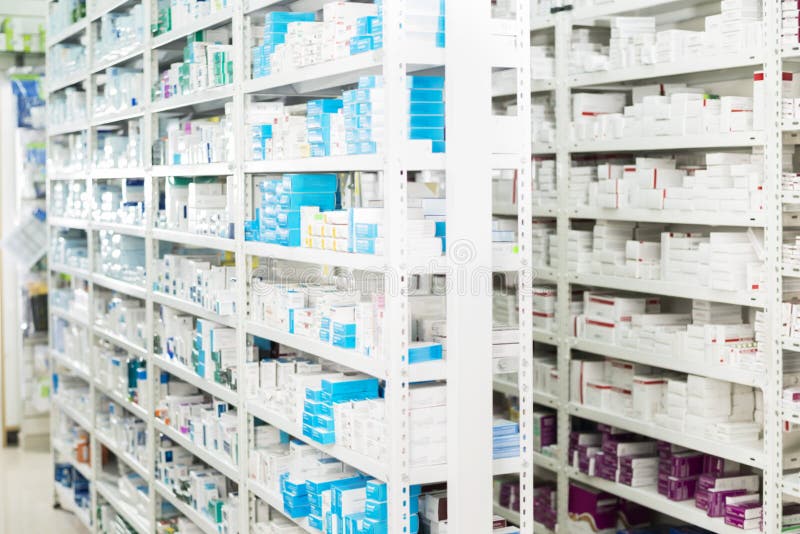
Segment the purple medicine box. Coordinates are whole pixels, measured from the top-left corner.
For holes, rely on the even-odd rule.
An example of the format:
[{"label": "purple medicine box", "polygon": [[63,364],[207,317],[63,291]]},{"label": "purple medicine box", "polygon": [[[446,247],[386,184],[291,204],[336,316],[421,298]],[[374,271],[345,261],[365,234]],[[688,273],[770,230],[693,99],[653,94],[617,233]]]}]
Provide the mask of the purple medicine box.
[{"label": "purple medicine box", "polygon": [[743,489],[724,490],[712,489],[708,489],[708,502],[707,515],[710,517],[723,517],[725,514],[725,501],[726,497],[744,495],[748,492]]}]

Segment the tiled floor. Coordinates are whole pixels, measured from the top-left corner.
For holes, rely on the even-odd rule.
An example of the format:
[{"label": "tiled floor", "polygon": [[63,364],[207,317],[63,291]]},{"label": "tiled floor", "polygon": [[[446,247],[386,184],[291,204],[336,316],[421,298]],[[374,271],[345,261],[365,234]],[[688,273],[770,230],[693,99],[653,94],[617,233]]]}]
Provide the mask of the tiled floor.
[{"label": "tiled floor", "polygon": [[86,530],[75,516],[70,513],[53,508],[52,462],[49,453],[23,451],[17,448],[0,449],[0,534],[85,534]]}]

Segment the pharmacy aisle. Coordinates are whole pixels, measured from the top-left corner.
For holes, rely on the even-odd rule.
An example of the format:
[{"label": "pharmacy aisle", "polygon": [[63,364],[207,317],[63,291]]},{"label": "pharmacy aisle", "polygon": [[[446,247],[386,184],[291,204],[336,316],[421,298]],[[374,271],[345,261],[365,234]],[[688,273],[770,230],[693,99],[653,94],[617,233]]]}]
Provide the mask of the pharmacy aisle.
[{"label": "pharmacy aisle", "polygon": [[[316,2],[281,0],[160,2],[55,0],[51,5],[48,69],[48,190],[55,497],[93,532],[342,532],[363,533],[468,531],[480,523],[499,534],[533,531],[533,471],[528,452],[533,434],[530,249],[530,1],[454,7],[439,0]],[[492,86],[493,67],[519,87],[502,96]],[[491,145],[473,133],[492,130]],[[511,191],[512,201],[492,203]]]},{"label": "pharmacy aisle", "polygon": [[534,401],[546,415],[537,417],[534,463],[551,475],[535,481],[534,517],[549,531],[587,523],[598,529],[668,524],[681,525],[672,532],[776,531],[798,528],[798,499],[793,489],[800,451],[793,421],[798,373],[797,348],[791,339],[797,287],[792,264],[798,227],[792,191],[796,182],[794,116],[798,8],[790,2],[732,1],[686,2],[669,0],[604,2],[590,0],[569,6],[543,0],[534,7],[533,40],[534,266],[544,274],[534,287],[534,331],[543,348],[534,353]]}]

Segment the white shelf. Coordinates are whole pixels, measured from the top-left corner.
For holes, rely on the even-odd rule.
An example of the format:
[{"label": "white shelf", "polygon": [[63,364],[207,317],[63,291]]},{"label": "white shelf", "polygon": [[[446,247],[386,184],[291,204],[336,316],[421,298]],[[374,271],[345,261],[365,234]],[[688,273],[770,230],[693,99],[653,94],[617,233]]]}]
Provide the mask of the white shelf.
[{"label": "white shelf", "polygon": [[52,137],[62,135],[80,132],[89,128],[89,123],[85,120],[80,121],[75,121],[61,124],[58,126],[48,128],[48,136]]},{"label": "white shelf", "polygon": [[150,112],[155,113],[219,101],[222,108],[222,101],[227,100],[232,98],[234,93],[233,86],[229,84],[224,86],[207,89],[186,95],[176,96],[166,99],[158,100],[152,103],[150,107]]},{"label": "white shelf", "polygon": [[146,480],[148,477],[148,470],[134,457],[129,453],[125,451],[109,436],[105,435],[105,433],[98,430],[95,434],[98,440],[110,451],[116,456],[118,460],[123,462],[130,468]]},{"label": "white shelf", "polygon": [[749,73],[742,72],[740,77],[750,77],[753,70],[759,70],[759,66],[763,65],[765,56],[763,51],[758,50],[754,52],[750,51],[745,54],[739,51],[732,53],[713,56],[703,56],[672,63],[659,63],[652,65],[645,65],[613,70],[570,75],[568,79],[569,86],[573,88],[587,87],[597,85],[609,85],[650,79],[705,72],[738,69],[748,69]]},{"label": "white shelf", "polygon": [[129,353],[143,358],[147,356],[147,349],[143,347],[139,346],[122,336],[113,332],[110,330],[95,323],[94,328],[95,334],[105,339],[120,348],[124,349]]},{"label": "white shelf", "polygon": [[57,394],[52,396],[54,404],[66,415],[85,430],[91,433],[93,430],[91,422],[85,415],[79,412]]},{"label": "white shelf", "polygon": [[52,315],[59,317],[65,320],[70,322],[84,327],[88,327],[88,318],[80,316],[74,312],[69,310],[65,310],[57,307],[53,307],[50,311]]},{"label": "white shelf", "polygon": [[103,496],[124,520],[136,530],[138,534],[149,534],[151,530],[148,525],[148,522],[142,518],[140,513],[135,507],[130,505],[124,498],[121,492],[115,487],[107,482],[97,480],[96,485],[98,493]]},{"label": "white shelf", "polygon": [[[514,525],[519,526],[521,522],[520,521],[520,513],[500,505],[495,502],[493,505],[493,513],[498,516],[502,517]],[[540,532],[536,529],[537,534]]]},{"label": "white shelf", "polygon": [[136,167],[134,168],[117,168],[113,169],[95,168],[90,171],[90,176],[94,179],[114,179],[137,178],[142,178],[146,175],[144,169]]},{"label": "white shelf", "polygon": [[153,49],[159,48],[201,30],[211,28],[225,24],[230,23],[233,13],[233,7],[227,7],[209,15],[189,21],[163,34],[153,37],[152,44]]},{"label": "white shelf", "polygon": [[765,215],[759,212],[753,213],[741,213],[705,212],[700,210],[682,211],[629,208],[617,209],[590,207],[570,208],[569,217],[575,219],[600,219],[620,221],[634,221],[660,223],[674,223],[700,225],[719,226],[764,227]]},{"label": "white shelf", "polygon": [[73,85],[83,82],[87,79],[88,73],[87,69],[84,69],[77,72],[61,78],[55,79],[47,85],[47,90],[49,93],[53,93]]},{"label": "white shelf", "polygon": [[101,126],[143,117],[144,115],[144,111],[141,106],[138,106],[116,112],[110,113],[105,113],[93,116],[90,122],[90,126]]},{"label": "white shelf", "polygon": [[53,449],[66,458],[69,462],[82,476],[88,480],[93,480],[91,465],[77,461],[71,450],[67,449],[67,445],[57,438],[53,438]]},{"label": "white shelf", "polygon": [[142,47],[129,48],[128,50],[120,53],[119,51],[109,57],[99,59],[101,60],[96,60],[91,69],[90,73],[95,74],[100,73],[111,67],[130,61],[143,54],[144,51]]},{"label": "white shelf", "polygon": [[591,273],[568,273],[569,283],[603,288],[690,299],[696,299],[754,307],[763,307],[763,295],[758,293],[754,294],[741,293],[730,291],[717,290],[697,285],[686,285],[671,281],[639,279],[613,276]]},{"label": "white shelf", "polygon": [[[380,74],[382,69],[384,53],[381,49],[308,66],[245,81],[244,86],[244,93],[266,93],[280,89],[294,86],[297,93],[306,93],[355,84],[361,76]],[[403,51],[401,60],[407,64],[407,72],[428,69],[444,65],[445,49],[428,46],[419,46],[409,45]]]},{"label": "white shelf", "polygon": [[189,314],[233,328],[236,328],[236,316],[221,316],[197,304],[185,301],[176,297],[159,292],[154,292],[153,297],[154,302]]},{"label": "white shelf", "polygon": [[612,413],[572,402],[568,404],[568,411],[570,415],[620,428],[655,439],[667,441],[698,451],[726,458],[747,465],[763,469],[766,462],[762,442],[733,444],[723,443],[700,436],[693,435],[660,427],[652,423]]},{"label": "white shelf", "polygon": [[547,469],[551,471],[557,472],[561,467],[559,459],[533,451],[533,459],[534,465],[542,467]]},{"label": "white shelf", "polygon": [[514,382],[495,376],[493,383],[493,390],[502,393],[506,395],[512,395],[516,396],[519,395],[519,384],[516,382]]},{"label": "white shelf", "polygon": [[288,519],[293,522],[304,531],[313,534],[320,534],[320,531],[310,526],[306,517],[294,518],[289,517],[284,511],[283,500],[281,494],[267,489],[263,484],[257,481],[250,479],[247,486],[254,495],[282,514]]},{"label": "white shelf", "polygon": [[[378,153],[368,155],[355,155],[320,157],[312,157],[288,160],[248,161],[244,162],[244,172],[254,174],[278,174],[296,172],[344,172],[369,171],[376,172],[384,169],[384,157]],[[405,168],[411,170],[443,170],[445,166],[445,155],[440,153],[418,154],[408,162],[404,164]]]},{"label": "white shelf", "polygon": [[89,368],[85,365],[76,361],[62,353],[53,349],[52,348],[51,354],[56,363],[71,371],[71,373],[88,382],[91,380]]},{"label": "white shelf", "polygon": [[227,176],[233,174],[233,168],[232,163],[222,162],[224,163],[211,163],[184,165],[162,165],[154,166],[151,171],[151,175],[157,177],[180,176]]},{"label": "white shelf", "polygon": [[143,421],[147,421],[147,413],[146,409],[138,404],[131,401],[124,397],[113,389],[106,387],[99,379],[94,381],[94,384],[97,389],[107,397],[118,404],[133,415]]},{"label": "white shelf", "polygon": [[[385,361],[371,358],[360,354],[354,350],[338,348],[329,343],[307,337],[294,334],[248,320],[246,324],[247,332],[256,336],[274,341],[282,345],[286,345],[326,360],[383,380],[387,378],[387,370]],[[446,379],[446,359],[411,364],[409,378],[410,382],[418,382],[442,380]]]},{"label": "white shelf", "polygon": [[[163,434],[178,445],[190,452],[195,456],[227,477],[234,481],[240,480],[240,473],[238,467],[232,464],[230,460],[214,452],[208,450],[195,444],[188,438],[170,426],[166,425],[161,421],[155,418],[154,423],[155,430]],[[246,446],[246,444],[240,443],[239,446]]]},{"label": "white shelf", "polygon": [[88,17],[92,21],[99,19],[104,15],[123,8],[126,7],[131,6],[136,3],[136,0],[105,0],[98,2],[101,5],[95,9]]},{"label": "white shelf", "polygon": [[92,279],[92,274],[87,270],[74,267],[62,264],[53,264],[50,268],[52,271],[75,277],[83,279],[88,281]]},{"label": "white shelf", "polygon": [[187,518],[206,534],[218,534],[218,530],[215,524],[213,524],[208,516],[192,507],[183,501],[177,498],[174,494],[163,482],[156,480],[154,484],[158,493],[165,499],[171,503],[179,512]]},{"label": "white shelf", "polygon": [[119,280],[103,275],[94,272],[92,278],[94,284],[102,286],[110,290],[115,291],[144,300],[146,297],[146,289],[137,285]]},{"label": "white shelf", "polygon": [[670,355],[661,355],[620,346],[572,337],[569,342],[572,349],[659,368],[684,373],[714,378],[734,383],[760,388],[764,387],[763,373],[758,373],[723,365],[709,365],[704,362],[699,362],[677,359]]},{"label": "white shelf", "polygon": [[52,226],[56,226],[64,228],[68,228],[81,229],[85,230],[89,227],[89,222],[83,219],[70,218],[60,217],[54,217],[52,216],[48,218],[48,223]]},{"label": "white shelf", "polygon": [[656,487],[652,486],[636,488],[612,482],[596,477],[590,477],[572,468],[567,468],[568,475],[571,479],[607,492],[670,516],[719,534],[741,534],[743,530],[725,524],[723,518],[712,518],[707,516],[706,512],[695,507],[694,500],[678,501],[672,501],[659,494]]},{"label": "white shelf", "polygon": [[764,132],[748,132],[746,133],[711,134],[676,136],[665,136],[626,138],[609,140],[581,142],[571,144],[570,149],[571,153],[611,152],[630,152],[664,150],[694,149],[705,148],[729,148],[762,146],[764,142]]},{"label": "white shelf", "polygon": [[559,409],[559,401],[557,396],[547,393],[534,390],[533,395],[533,399],[534,403],[539,404],[555,409]]},{"label": "white shelf", "polygon": [[53,35],[48,37],[46,40],[46,47],[49,48],[86,30],[88,23],[86,17],[57,32]]},{"label": "white shelf", "polygon": [[239,405],[238,393],[220,384],[212,382],[198,375],[193,371],[178,363],[157,355],[152,355],[152,362],[161,369],[166,371],[185,382],[189,383],[213,396],[234,406]]},{"label": "white shelf", "polygon": [[537,328],[533,328],[533,340],[534,342],[550,344],[551,345],[556,345],[558,340],[557,334],[552,332]]},{"label": "white shelf", "polygon": [[153,231],[153,238],[162,241],[166,241],[189,246],[207,248],[226,251],[235,251],[237,242],[233,239],[194,234],[190,233],[156,228]]},{"label": "white shelf", "polygon": [[113,232],[130,236],[143,238],[145,235],[145,230],[144,226],[138,226],[116,223],[92,222],[91,227],[93,230]]}]

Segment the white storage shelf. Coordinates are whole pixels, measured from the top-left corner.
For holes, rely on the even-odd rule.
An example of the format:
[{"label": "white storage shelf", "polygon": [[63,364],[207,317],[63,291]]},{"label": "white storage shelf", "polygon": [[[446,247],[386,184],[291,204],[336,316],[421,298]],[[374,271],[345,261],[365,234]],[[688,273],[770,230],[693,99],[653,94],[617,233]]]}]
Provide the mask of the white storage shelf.
[{"label": "white storage shelf", "polygon": [[[569,200],[569,168],[574,157],[589,155],[666,156],[684,151],[746,151],[763,148],[775,169],[781,169],[780,140],[785,145],[796,145],[800,139],[800,121],[767,121],[764,130],[726,134],[668,136],[572,141],[571,94],[580,91],[625,91],[634,86],[672,82],[696,86],[751,78],[754,71],[765,70],[767,79],[780,80],[780,70],[794,72],[794,64],[780,63],[780,9],[765,10],[765,47],[691,58],[681,61],[570,75],[566,65],[557,65],[553,84],[533,83],[532,92],[551,89],[555,105],[555,144],[532,143],[533,155],[555,156],[558,201],[551,205],[533,207],[534,216],[556,219],[559,248],[565,241],[563,233],[577,220],[606,220],[699,226],[710,232],[716,227],[765,229],[767,236],[781,236],[781,230],[800,227],[800,213],[782,212],[781,202],[800,203],[800,193],[775,191],[780,184],[780,171],[765,170],[765,202],[762,210],[741,212],[655,210],[631,208],[608,209],[576,205]],[[558,443],[565,447],[574,418],[589,420],[727,458],[761,470],[765,502],[772,503],[763,511],[770,531],[781,528],[780,493],[782,471],[770,461],[782,447],[780,440],[750,443],[721,443],[715,439],[658,427],[650,422],[569,401],[570,360],[584,357],[583,353],[647,365],[658,369],[715,378],[760,389],[774,414],[781,395],[781,349],[800,353],[800,340],[782,339],[778,333],[761,344],[767,361],[764,372],[682,358],[572,337],[568,313],[559,317],[551,332],[534,331],[534,341],[556,346],[559,381],[557,396],[534,391],[534,403],[556,409]],[[699,299],[739,305],[763,312],[769,325],[780,325],[780,284],[757,293],[720,291],[686,281],[643,280],[568,271],[565,251],[561,250],[558,263],[541,270],[542,283],[554,281],[558,284],[557,311],[565,313],[572,288],[589,287],[683,299]],[[582,7],[577,5],[532,17],[531,28],[539,42],[553,43],[556,58],[567,58],[571,53],[572,30],[576,26],[607,27],[610,16],[657,16],[658,31],[690,19],[701,22],[706,13],[698,11],[699,3],[692,0],[621,0]],[[673,502],[658,494],[655,487],[633,488],[576,472],[564,458],[552,459],[534,453],[534,465],[555,471],[558,484],[559,531],[571,528],[566,509],[571,481],[580,482],[713,532],[730,534],[740,531],[694,507],[694,501]],[[765,262],[767,278],[800,277],[800,268],[780,264],[780,243],[770,242]],[[784,469],[797,469],[799,459],[788,448],[783,457]],[[800,411],[788,406],[780,419],[800,423]],[[783,58],[800,58],[800,45],[783,48]],[[495,379],[495,390],[513,392],[512,384]],[[700,9],[710,8],[709,14],[719,12],[719,4],[711,1]],[[764,432],[782,434],[776,427],[765,427]],[[780,116],[780,97],[776,98],[778,109],[772,116]],[[535,532],[546,532],[543,526],[536,524]],[[769,86],[766,97],[775,99]],[[799,482],[792,489],[800,490]]]},{"label": "white storage shelf", "polygon": [[[62,354],[53,354],[54,363],[88,381],[94,401],[105,395],[147,424],[150,455],[157,446],[159,434],[164,435],[239,485],[241,510],[240,531],[250,525],[248,496],[252,494],[282,511],[281,496],[270,493],[248,477],[247,450],[248,421],[256,416],[315,446],[314,441],[303,438],[301,426],[247,398],[243,388],[236,392],[198,376],[194,371],[154,353],[153,331],[160,306],[165,306],[236,329],[240,340],[253,334],[311,353],[326,362],[341,365],[393,383],[401,379],[385,361],[372,359],[320,342],[257,324],[246,317],[246,306],[239,307],[239,315],[220,316],[198,305],[154,290],[152,265],[147,265],[147,283],[133,284],[105,276],[94,262],[93,245],[90,239],[88,270],[50,263],[51,279],[64,275],[88,281],[90,291],[109,290],[143,300],[156,317],[147,318],[146,347],[136,344],[97,322],[92,310],[86,319],[52,308],[51,313],[88,329],[94,341],[104,340],[147,362],[149,377],[164,371],[237,408],[240,413],[239,464],[204,448],[155,417],[154,405],[137,405],[93,377],[93,365],[82,365]],[[331,96],[359,81],[360,76],[382,73],[390,56],[385,48],[258,79],[250,79],[249,66],[236,63],[233,84],[153,103],[147,87],[138,107],[94,116],[76,123],[50,126],[48,138],[95,129],[143,118],[144,160],[139,168],[100,168],[93,166],[81,172],[58,173],[50,169],[47,180],[85,180],[89,187],[96,180],[144,178],[146,192],[163,177],[231,177],[237,194],[243,194],[246,175],[297,172],[386,172],[390,157],[405,150],[392,150],[375,155],[342,156],[280,161],[244,161],[244,139],[235,138],[237,156],[230,162],[184,165],[154,165],[148,149],[157,133],[151,126],[158,114],[217,109],[232,101],[234,132],[239,132],[245,101],[252,96],[287,94],[312,97]],[[293,261],[375,272],[395,267],[384,257],[275,246],[245,241],[238,226],[235,239],[195,235],[154,226],[155,216],[148,203],[147,223],[139,226],[51,217],[50,228],[79,228],[89,233],[108,231],[144,239],[149,248],[161,241],[233,253],[239,266],[256,257]],[[94,58],[92,38],[86,39],[87,68],[47,87],[50,93],[78,84],[85,84],[89,111],[93,108],[92,76],[114,66],[141,62],[147,80],[157,79],[158,58],[181,48],[186,38],[199,30],[231,26],[234,31],[235,58],[246,57],[240,31],[246,15],[278,6],[295,10],[308,7],[288,0],[243,0],[242,9],[235,5],[201,18],[176,22],[176,28],[163,35],[151,36],[147,27],[142,47],[127,49],[112,57]],[[171,503],[203,532],[217,534],[217,526],[203,513],[182,502],[160,481],[155,479],[154,458],[144,463],[127,453],[102,430],[94,429],[91,420],[54,396],[55,406],[90,432],[94,451],[102,444],[147,481],[151,497],[146,515],[132,509],[113,485],[102,481],[99,467],[80,466],[90,482],[93,499],[100,495],[138,532],[152,532],[156,516],[156,494]],[[95,33],[94,23],[107,13],[125,11],[140,0],[89,1],[89,17],[49,39],[48,46]],[[447,60],[444,49],[407,43],[394,58],[406,64],[406,71],[442,74]],[[390,482],[394,461],[376,461],[338,445],[318,446],[321,450],[369,474]],[[517,58],[507,44],[521,33],[515,22],[491,21],[498,66],[517,67]],[[445,154],[426,154],[413,150],[399,158],[403,170],[444,170],[448,167]],[[447,380],[446,361],[434,361],[411,365],[402,380],[414,382]],[[407,469],[401,478],[408,483],[436,483],[448,480],[447,464]],[[410,273],[448,273],[446,257],[428,259],[410,258],[406,267]],[[489,155],[496,168],[516,169],[529,164],[527,149],[519,153]],[[494,270],[514,273],[530,263],[514,254],[494,257]],[[496,475],[520,473],[526,466],[520,458],[493,461],[492,472]],[[499,388],[522,395],[524,401],[532,392],[520,391],[518,383],[497,383]],[[555,81],[534,82],[533,91],[554,91]],[[144,3],[145,20],[155,20],[154,4]],[[533,336],[554,343],[557,337],[541,331]],[[555,398],[535,396],[548,406],[556,406]],[[97,149],[95,137],[89,134],[88,153]],[[239,226],[244,217],[237,206],[234,219]],[[528,62],[520,60],[520,67],[530,79]],[[245,349],[237,349],[237,361],[245,362]],[[304,520],[295,521],[304,531],[313,532]],[[526,207],[518,207],[507,214],[529,213]],[[244,283],[239,295],[247,299]],[[555,278],[555,271],[539,274]],[[547,464],[554,459],[538,459]],[[523,491],[532,492],[532,484]]]}]

